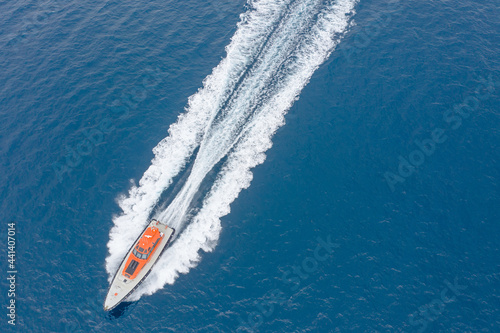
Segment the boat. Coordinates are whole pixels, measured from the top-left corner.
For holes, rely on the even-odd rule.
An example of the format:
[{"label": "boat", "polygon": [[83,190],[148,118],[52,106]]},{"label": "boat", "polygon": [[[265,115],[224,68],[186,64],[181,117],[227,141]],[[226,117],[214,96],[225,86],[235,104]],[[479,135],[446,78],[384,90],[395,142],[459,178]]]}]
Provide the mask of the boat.
[{"label": "boat", "polygon": [[109,311],[113,309],[130,295],[148,275],[159,258],[170,242],[176,230],[171,228],[157,220],[153,219],[134,243],[123,260],[110,285],[108,291],[104,304],[104,310]]}]

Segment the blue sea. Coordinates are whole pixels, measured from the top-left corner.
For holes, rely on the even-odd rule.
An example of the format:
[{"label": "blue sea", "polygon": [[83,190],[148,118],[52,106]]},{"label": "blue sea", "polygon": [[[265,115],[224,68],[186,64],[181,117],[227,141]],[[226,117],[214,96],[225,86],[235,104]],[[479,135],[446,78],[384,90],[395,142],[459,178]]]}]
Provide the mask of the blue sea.
[{"label": "blue sea", "polygon": [[[0,187],[1,332],[500,332],[500,8],[498,0],[296,0],[122,1],[23,0],[0,2]],[[127,250],[152,217],[176,228],[176,237],[142,285],[118,308],[106,313],[102,306],[110,282]]]}]

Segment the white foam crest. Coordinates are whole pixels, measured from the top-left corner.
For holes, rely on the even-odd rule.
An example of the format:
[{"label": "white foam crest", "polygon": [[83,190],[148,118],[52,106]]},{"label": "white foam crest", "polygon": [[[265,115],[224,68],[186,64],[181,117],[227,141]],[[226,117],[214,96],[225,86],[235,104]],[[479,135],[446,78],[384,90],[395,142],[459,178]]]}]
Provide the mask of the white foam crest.
[{"label": "white foam crest", "polygon": [[[232,136],[233,142],[227,159],[211,189],[206,196],[200,209],[173,244],[159,260],[147,281],[132,295],[131,300],[138,300],[141,295],[153,293],[167,284],[173,284],[178,276],[196,266],[200,259],[200,251],[212,251],[217,243],[221,228],[220,218],[230,213],[230,205],[238,196],[241,190],[249,186],[253,176],[251,169],[265,161],[265,153],[272,145],[272,137],[278,128],[284,124],[284,116],[309,80],[314,72],[328,57],[349,25],[349,13],[354,13],[355,0],[340,0],[336,3],[330,1],[318,15],[318,19],[297,44],[294,50],[289,54],[288,61],[273,69],[273,74],[279,78],[265,93],[265,99],[246,122],[236,137]],[[220,142],[216,140],[216,146],[206,145],[207,155],[202,154],[201,146],[197,159],[209,166],[209,155],[221,153],[218,149]],[[205,169],[201,168],[197,171],[193,168],[192,173],[197,172],[203,173]],[[202,178],[199,174],[195,173],[193,178]],[[207,132],[212,131],[215,127],[211,127]],[[246,94],[237,96],[249,96],[247,91]],[[236,97],[238,103],[243,103]],[[254,96],[258,96],[254,91]]]},{"label": "white foam crest", "polygon": [[163,191],[171,185],[173,179],[184,167],[198,145],[204,133],[229,94],[233,91],[236,84],[261,48],[273,26],[279,18],[282,10],[287,5],[288,1],[262,1],[251,2],[249,11],[241,15],[241,20],[238,24],[238,28],[230,43],[226,48],[227,56],[203,82],[203,87],[195,94],[190,97],[184,114],[180,115],[177,122],[169,127],[169,135],[158,144],[153,150],[155,156],[150,167],[146,171],[139,182],[139,186],[132,186],[127,196],[118,197],[118,203],[123,212],[113,218],[114,226],[110,232],[110,239],[108,243],[109,255],[106,260],[106,269],[111,280],[123,257],[128,249],[147,223],[150,213],[157,203]]},{"label": "white foam crest", "polygon": [[295,47],[295,39],[305,28],[315,13],[305,4],[309,3],[309,7],[314,6],[315,0],[295,2],[283,18],[266,44],[259,57],[251,67],[225,107],[220,113],[217,120],[208,128],[200,147],[189,178],[180,192],[166,211],[159,215],[158,219],[177,228],[181,226],[187,214],[192,201],[207,173],[228,153],[246,120],[252,112],[254,106],[258,104],[267,92],[266,88],[270,83],[279,67],[290,54],[290,50]]}]

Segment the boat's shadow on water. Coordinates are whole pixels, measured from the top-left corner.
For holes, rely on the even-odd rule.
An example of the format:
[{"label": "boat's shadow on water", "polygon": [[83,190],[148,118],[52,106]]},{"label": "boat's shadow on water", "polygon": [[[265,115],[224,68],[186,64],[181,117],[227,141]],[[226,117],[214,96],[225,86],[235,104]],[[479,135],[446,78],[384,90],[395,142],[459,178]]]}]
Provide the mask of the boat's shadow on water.
[{"label": "boat's shadow on water", "polygon": [[130,310],[138,303],[136,302],[121,302],[120,304],[110,311],[109,311],[107,315],[109,319],[118,319],[125,314],[130,308]]}]

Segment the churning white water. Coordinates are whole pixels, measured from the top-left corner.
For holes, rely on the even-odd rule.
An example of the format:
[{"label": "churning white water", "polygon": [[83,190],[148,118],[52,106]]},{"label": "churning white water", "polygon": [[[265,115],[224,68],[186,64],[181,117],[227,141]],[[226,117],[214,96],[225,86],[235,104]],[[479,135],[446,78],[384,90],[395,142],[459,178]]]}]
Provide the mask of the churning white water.
[{"label": "churning white water", "polygon": [[[318,67],[326,60],[350,25],[356,0],[327,1],[323,0],[262,0],[249,2],[249,10],[241,15],[237,30],[226,49],[227,55],[204,81],[203,86],[197,93],[190,97],[185,111],[169,129],[169,135],[154,148],[155,157],[141,179],[138,186],[133,186],[127,196],[119,199],[122,214],[113,218],[114,226],[110,231],[109,254],[106,260],[106,267],[111,280],[128,249],[147,224],[163,193],[196,152],[192,166],[183,185],[170,205],[153,216],[177,230],[178,236],[170,247],[166,250],[145,282],[130,296],[130,300],[137,300],[144,294],[151,294],[165,285],[174,283],[180,273],[186,273],[200,261],[200,250],[207,252],[215,248],[221,229],[220,218],[230,213],[230,205],[238,196],[241,190],[248,187],[252,179],[251,169],[265,160],[265,153],[272,145],[272,137],[278,128],[284,124],[284,116]],[[216,177],[215,181],[204,197],[199,210],[194,213],[190,212],[194,198],[206,176],[222,158],[226,158]]]}]

